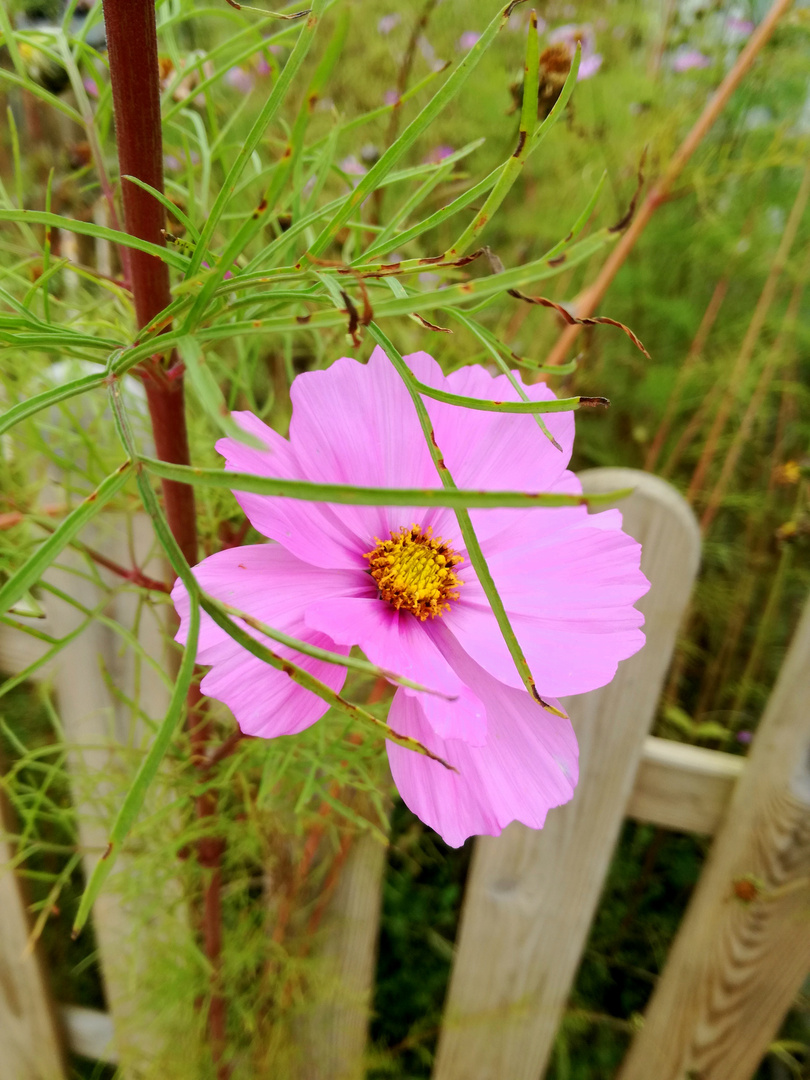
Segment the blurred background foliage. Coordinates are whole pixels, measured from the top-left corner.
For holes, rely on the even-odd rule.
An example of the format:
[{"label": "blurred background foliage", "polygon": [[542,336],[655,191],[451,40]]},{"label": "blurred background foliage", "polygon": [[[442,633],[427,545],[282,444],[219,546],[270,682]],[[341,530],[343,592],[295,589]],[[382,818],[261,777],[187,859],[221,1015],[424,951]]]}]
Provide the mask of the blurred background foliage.
[{"label": "blurred background foliage", "polygon": [[[619,465],[654,469],[686,494],[704,524],[704,564],[654,730],[669,738],[743,754],[780,666],[808,585],[808,376],[808,221],[802,216],[810,134],[810,7],[799,2],[783,22],[638,243],[598,311],[632,326],[652,356],[648,361],[619,331],[602,326],[585,330],[575,370],[549,380],[557,392],[607,395],[610,410],[579,413],[574,466]],[[569,4],[538,1],[542,50],[553,46],[554,32],[573,25],[592,61],[564,117],[532,159],[483,238],[508,268],[537,259],[564,235],[607,174],[589,230],[613,224],[626,213],[642,170],[646,188],[672,156],[768,5],[758,0],[607,0]],[[224,918],[233,1044],[244,1048],[278,1027],[307,977],[307,950],[329,864],[357,828],[386,829],[388,787],[378,747],[332,716],[303,735],[268,746],[244,739],[210,777],[221,798],[217,827],[227,833]],[[298,170],[274,217],[236,260],[236,271],[275,239],[292,262],[302,244],[282,240],[309,197],[337,198],[361,177],[441,81],[444,61],[457,61],[500,7],[494,0],[338,0],[326,15],[333,29],[348,14],[346,43],[310,119],[308,143],[329,150],[317,177]],[[552,1080],[600,1080],[613,1075],[654,984],[704,858],[707,840],[626,823],[549,1074]],[[191,239],[184,218],[201,225],[226,172],[290,50],[297,24],[267,23],[221,4],[158,3],[164,96],[166,191],[180,212],[167,224],[181,255]],[[397,803],[393,812],[377,977],[371,1077],[428,1077],[471,850],[449,850]],[[15,64],[6,55],[0,92],[9,110],[0,152],[3,203],[111,225],[99,172],[116,175],[110,92],[101,39],[89,37],[72,72],[50,39],[20,46],[21,59],[36,82],[91,122],[84,129],[14,83]],[[0,701],[3,756],[10,765],[6,787],[19,819],[30,891],[60,1001],[102,1005],[91,934],[71,944],[68,932],[82,887],[59,725],[46,683],[9,686]],[[439,208],[510,155],[516,140],[528,4],[521,7],[461,93],[411,150],[407,165],[436,164],[437,181],[417,217]],[[38,542],[47,469],[58,466],[68,501],[115,467],[121,455],[104,435],[110,415],[81,401],[25,424],[0,456],[0,563],[16,567]],[[117,253],[87,237],[6,225],[0,237],[0,286],[46,315],[102,336],[133,321],[129,297],[117,282]],[[205,362],[230,407],[250,408],[284,431],[293,375],[349,351],[364,358],[371,345],[347,346],[344,326],[239,337],[208,344]],[[177,735],[154,812],[132,834],[133,853],[154,873],[195,837],[185,736]],[[479,317],[515,353],[540,364],[563,327],[555,312],[501,295]],[[265,162],[281,152],[319,55],[316,48],[256,155],[215,241],[220,252],[263,195]],[[475,338],[454,321],[451,336],[398,319],[398,349],[432,351],[447,368],[492,359]],[[351,261],[425,177],[371,197],[325,258]],[[197,493],[204,551],[251,537],[228,492],[203,487]],[[52,354],[0,352],[9,403],[45,386]],[[156,1002],[168,1010],[182,980],[204,992],[205,968],[190,940],[155,980]],[[606,255],[602,250],[543,285],[544,294],[568,306],[594,277]],[[194,461],[214,466],[216,426],[191,389],[189,415]],[[463,215],[386,254],[388,259],[439,255],[455,240]],[[775,1080],[804,1075],[800,1054],[777,1045],[758,1076]],[[476,265],[441,276],[427,269],[417,281],[423,291],[480,274]],[[55,15],[40,5],[16,0],[12,15],[23,29]],[[787,1022],[784,1036],[806,1042],[810,1010],[801,1000]],[[205,1075],[196,1031],[185,1032],[189,1075]],[[193,859],[171,864],[191,897],[200,887]],[[76,1060],[76,1076],[101,1076],[105,1070]],[[376,690],[353,677],[350,691],[361,700]],[[444,167],[447,156],[484,139],[462,159]],[[274,951],[263,972],[256,967],[269,937]],[[416,98],[392,110],[407,81]],[[726,406],[729,421],[713,434],[718,410]],[[79,4],[73,26],[81,34],[86,5]],[[391,295],[382,283],[370,288],[372,300]],[[316,837],[317,856],[296,873]],[[283,905],[295,912],[278,934]],[[158,607],[166,598],[149,593],[142,603]]]}]

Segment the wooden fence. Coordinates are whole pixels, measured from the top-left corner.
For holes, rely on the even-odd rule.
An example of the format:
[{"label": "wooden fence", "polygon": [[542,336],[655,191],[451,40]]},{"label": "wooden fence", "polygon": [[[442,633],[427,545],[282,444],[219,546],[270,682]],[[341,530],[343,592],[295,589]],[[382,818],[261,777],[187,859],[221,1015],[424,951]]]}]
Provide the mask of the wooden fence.
[{"label": "wooden fence", "polygon": [[[581,777],[573,803],[551,812],[542,832],[512,824],[500,838],[478,839],[469,876],[433,1080],[540,1080],[545,1071],[624,817],[715,837],[706,865],[640,1029],[617,1080],[745,1080],[753,1074],[810,968],[810,604],[804,612],[747,759],[655,738],[648,734],[699,561],[700,536],[692,513],[673,488],[651,475],[623,469],[598,469],[582,475],[586,491],[636,488],[622,503],[626,529],[643,544],[643,567],[653,586],[640,603],[646,617],[647,646],[622,666],[610,686],[568,702],[581,746]],[[127,969],[133,962],[120,927],[128,915],[111,891],[96,905],[94,920],[110,1013],[51,1005],[45,974],[26,945],[29,921],[19,882],[8,872],[0,876],[0,1036],[3,1080],[64,1080],[63,1047],[109,1062],[129,1057],[118,1042],[128,1004]],[[322,957],[330,965],[335,992],[301,1033],[306,1046],[304,1080],[358,1080],[362,1078],[385,852],[371,837],[362,837],[351,851],[326,915]],[[67,737],[75,746],[70,765],[78,785],[80,770],[103,770],[115,756],[114,747],[99,759],[98,713],[117,709],[107,685],[95,686],[91,711],[88,684],[77,672],[98,671],[97,653],[106,649],[103,627],[92,624],[59,655],[53,676]],[[31,640],[0,626],[0,670],[19,671],[32,661]],[[85,796],[77,789],[73,799],[84,806],[82,842],[97,850],[101,841]],[[56,603],[46,610],[53,633],[65,634]],[[166,691],[158,681],[150,691],[157,716]],[[87,593],[82,600],[90,610],[97,599]],[[126,626],[132,612],[116,612]],[[120,736],[133,746],[131,729]]]}]

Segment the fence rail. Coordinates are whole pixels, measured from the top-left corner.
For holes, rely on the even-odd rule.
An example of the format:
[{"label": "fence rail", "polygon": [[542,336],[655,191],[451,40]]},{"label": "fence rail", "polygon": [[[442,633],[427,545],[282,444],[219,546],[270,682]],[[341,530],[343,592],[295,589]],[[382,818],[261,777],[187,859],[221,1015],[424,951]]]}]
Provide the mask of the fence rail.
[{"label": "fence rail", "polygon": [[[573,803],[552,812],[540,833],[514,824],[500,837],[477,840],[467,888],[433,1080],[541,1080],[624,819],[628,817],[670,829],[715,835],[712,852],[648,1011],[621,1071],[619,1080],[682,1080],[746,1080],[751,1076],[810,967],[810,728],[806,673],[810,665],[810,604],[805,613],[747,759],[648,736],[699,559],[699,534],[691,511],[671,487],[653,476],[629,470],[599,469],[582,475],[587,491],[636,488],[622,504],[626,529],[643,543],[643,566],[653,586],[643,601],[648,642],[643,652],[623,663],[612,685],[569,702],[581,747],[581,782]],[[324,922],[323,949],[340,992],[320,1005],[306,1054],[306,1080],[358,1080],[362,1077],[385,853],[372,837],[363,837],[350,852]],[[115,1062],[121,1053],[114,992],[111,1014],[69,1006],[52,1009],[42,971],[27,947],[27,911],[15,877],[0,875],[0,973],[12,973],[0,979],[0,1046],[10,1047],[11,1080],[64,1080],[61,1046],[88,1057]],[[0,624],[0,670],[21,671],[43,654],[43,644]],[[93,920],[109,925],[98,937],[105,980],[120,947],[113,917],[98,904]],[[55,678],[61,711],[70,699],[56,666],[49,664],[36,675]],[[96,640],[82,662],[95,664]]]}]

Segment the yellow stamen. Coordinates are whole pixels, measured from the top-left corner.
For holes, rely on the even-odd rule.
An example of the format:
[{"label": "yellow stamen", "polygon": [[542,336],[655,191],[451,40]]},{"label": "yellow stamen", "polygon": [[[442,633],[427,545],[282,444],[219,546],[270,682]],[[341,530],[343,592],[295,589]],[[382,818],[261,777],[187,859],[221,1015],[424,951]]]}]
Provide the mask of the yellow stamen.
[{"label": "yellow stamen", "polygon": [[390,540],[377,540],[375,548],[362,557],[368,559],[371,576],[375,579],[381,597],[397,610],[410,611],[422,621],[439,616],[451,608],[449,601],[458,599],[459,595],[456,589],[463,584],[454,571],[454,567],[463,560],[441,537],[433,538],[431,527],[423,532],[417,523],[408,528],[402,528],[398,533],[390,532]]}]

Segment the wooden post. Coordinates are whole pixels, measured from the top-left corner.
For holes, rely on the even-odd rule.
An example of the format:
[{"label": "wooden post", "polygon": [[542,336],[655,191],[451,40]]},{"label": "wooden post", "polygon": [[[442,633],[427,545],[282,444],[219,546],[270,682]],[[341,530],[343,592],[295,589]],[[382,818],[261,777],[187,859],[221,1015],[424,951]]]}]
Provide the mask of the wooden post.
[{"label": "wooden post", "polygon": [[[94,619],[54,660],[53,684],[66,743],[71,792],[87,877],[107,845],[113,817],[149,735],[137,709],[157,723],[166,712],[169,690],[154,668],[142,658],[140,662],[133,647],[100,621]],[[133,865],[123,853],[94,906],[93,919],[105,992],[115,1027],[115,1049],[126,1076],[162,1050],[157,1026],[149,1023],[149,1005],[143,983],[147,967],[164,949],[179,950],[188,947],[182,936],[187,930],[178,891],[153,881],[140,896],[125,880]],[[120,565],[135,562],[151,576],[163,576],[159,560],[147,561],[154,544],[150,520],[144,515],[107,514],[82,536],[86,542]],[[114,592],[105,613],[136,637],[144,654],[165,663],[166,635],[162,618],[163,608],[139,607],[138,595],[126,591]],[[82,556],[67,550],[44,575],[44,580],[91,611],[104,601],[105,590],[87,577],[87,563]],[[86,617],[75,605],[45,591],[42,598],[50,633],[60,638],[72,633]],[[101,570],[105,585],[115,586],[120,580]],[[164,891],[163,904],[157,902],[157,889]]]},{"label": "wooden post", "polygon": [[[65,1074],[59,1033],[37,953],[27,949],[29,922],[20,884],[8,866],[12,853],[12,846],[0,834],[0,1074],[10,1080],[64,1080]],[[0,833],[12,833],[7,806],[0,791]]]},{"label": "wooden post", "polygon": [[712,835],[716,833],[726,815],[735,786],[747,763],[744,757],[650,736],[645,741],[631,796],[626,811],[627,817],[669,829]]},{"label": "wooden post", "polygon": [[327,908],[315,952],[319,965],[318,984],[324,987],[323,997],[305,1016],[299,1030],[302,1069],[300,1073],[302,1080],[362,1080],[365,1075],[365,1054],[374,987],[376,950],[381,906],[381,889],[388,850],[377,835],[365,832],[354,840]]},{"label": "wooden post", "polygon": [[756,735],[749,758],[646,1015],[644,1027],[635,1040],[620,1073],[620,1080],[748,1080],[756,1069],[810,968],[810,697],[808,675],[810,668],[810,605],[809,601]]},{"label": "wooden post", "polygon": [[[570,990],[630,796],[645,737],[651,723],[698,564],[700,540],[696,521],[683,499],[664,480],[630,469],[597,469],[581,476],[587,492],[633,487],[636,491],[621,504],[625,529],[643,544],[642,566],[653,586],[639,604],[646,616],[647,643],[640,653],[620,665],[616,678],[608,687],[567,701],[580,744],[580,781],[573,803],[551,812],[541,832],[514,823],[498,838],[481,838],[477,843],[465,899],[458,944],[433,1080],[538,1080],[546,1064]],[[660,1079],[653,1071],[643,1080]]]}]

